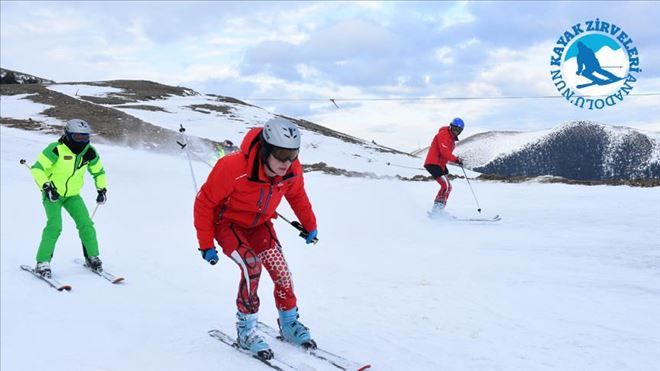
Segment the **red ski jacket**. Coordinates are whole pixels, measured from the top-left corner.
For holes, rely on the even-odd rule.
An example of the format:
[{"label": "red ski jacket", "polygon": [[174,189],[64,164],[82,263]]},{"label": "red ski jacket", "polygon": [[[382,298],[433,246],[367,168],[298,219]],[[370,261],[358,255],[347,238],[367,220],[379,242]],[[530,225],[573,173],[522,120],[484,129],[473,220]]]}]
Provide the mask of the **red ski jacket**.
[{"label": "red ski jacket", "polygon": [[438,165],[445,169],[448,162],[455,162],[459,159],[452,153],[455,147],[455,142],[457,139],[453,134],[449,126],[439,128],[439,132],[434,137],[425,161],[424,165],[430,165],[428,164]]},{"label": "red ski jacket", "polygon": [[246,134],[239,151],[220,158],[209,175],[207,180],[197,194],[194,205],[194,224],[201,249],[207,249],[214,246],[214,229],[219,220],[226,220],[246,228],[252,228],[276,217],[276,210],[282,198],[286,197],[294,212],[306,230],[311,231],[317,228],[316,219],[304,187],[302,166],[297,158],[292,164],[287,173],[281,177],[268,178],[264,171],[264,165],[260,158],[260,135],[263,128],[253,128]]}]

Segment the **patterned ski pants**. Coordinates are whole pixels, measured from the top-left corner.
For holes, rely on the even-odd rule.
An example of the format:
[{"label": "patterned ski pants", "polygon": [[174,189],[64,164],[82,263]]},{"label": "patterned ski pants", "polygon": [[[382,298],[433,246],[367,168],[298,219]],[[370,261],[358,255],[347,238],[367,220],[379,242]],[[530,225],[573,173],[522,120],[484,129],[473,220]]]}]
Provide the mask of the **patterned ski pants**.
[{"label": "patterned ski pants", "polygon": [[253,228],[244,228],[230,222],[221,222],[216,226],[215,237],[222,248],[224,254],[233,260],[240,268],[241,275],[236,303],[239,311],[246,314],[258,313],[260,301],[257,293],[262,266],[266,268],[274,284],[274,290],[275,302],[278,310],[288,310],[296,306],[296,299],[293,289],[293,285],[290,272],[272,224],[270,221]]}]

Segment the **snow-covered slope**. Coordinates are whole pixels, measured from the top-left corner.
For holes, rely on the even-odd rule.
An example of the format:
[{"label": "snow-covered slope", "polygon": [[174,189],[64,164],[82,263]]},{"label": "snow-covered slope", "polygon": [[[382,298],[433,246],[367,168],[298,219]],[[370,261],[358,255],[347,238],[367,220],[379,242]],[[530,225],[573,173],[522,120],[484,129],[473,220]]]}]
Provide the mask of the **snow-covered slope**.
[{"label": "snow-covered slope", "polygon": [[[53,117],[32,108],[30,114],[38,114],[40,124],[61,127],[68,116],[87,118],[94,128],[100,125],[99,138],[134,146],[181,153],[175,143],[180,125],[184,125],[191,140],[190,148],[202,159],[211,159],[213,150],[212,143],[229,139],[238,144],[250,128],[260,126],[275,115],[265,110],[227,97],[199,94],[184,88],[166,86],[148,82],[130,81],[112,81],[91,83],[53,84],[47,87],[48,91],[63,97],[51,105],[61,104],[56,122],[52,122]],[[328,166],[355,172],[368,173],[378,176],[402,176],[427,175],[419,159],[404,153],[394,151],[297,119],[302,131],[303,148],[300,159],[306,165],[324,163]],[[15,119],[29,100],[35,99],[35,94],[2,95],[1,117]],[[81,104],[80,108],[73,111],[71,102]],[[25,120],[27,115],[23,113],[21,119]],[[90,111],[100,111],[93,115]]]},{"label": "snow-covered slope", "polygon": [[574,121],[559,125],[538,137],[534,137],[513,150],[507,145],[507,151],[499,155],[494,159],[480,166],[472,167],[476,171],[504,176],[531,176],[550,175],[579,180],[634,179],[660,179],[660,133],[640,131],[632,128],[611,126],[587,121]]},{"label": "snow-covered slope", "polygon": [[[435,183],[338,177],[308,172],[305,183],[319,221],[319,244],[307,247],[291,227],[279,220],[275,222],[295,283],[302,318],[320,345],[330,350],[374,365],[374,370],[653,370],[660,350],[660,275],[660,209],[660,190],[651,188],[472,182],[484,213],[500,213],[504,219],[496,224],[472,224],[430,220],[425,216],[438,187]],[[27,170],[17,162],[21,157],[32,161],[56,137],[0,126],[0,223],[0,349],[2,370],[96,371],[203,370],[267,370],[260,364],[211,339],[206,332],[213,327],[232,334],[239,270],[225,257],[214,267],[201,260],[192,223],[193,186],[185,158],[101,144],[97,146],[106,166],[109,184],[107,204],[100,207],[95,217],[102,256],[107,270],[126,276],[125,285],[113,286],[72,262],[83,254],[74,226],[67,214],[52,264],[56,277],[74,286],[72,293],[59,293],[18,268],[19,264],[32,264],[45,220],[38,190]],[[456,179],[448,212],[465,217],[477,213],[468,185]],[[264,272],[260,287],[262,321],[276,324],[271,281]],[[275,351],[305,370],[336,370],[272,342]],[[82,194],[91,209],[95,193],[89,178]],[[203,181],[209,169],[202,163],[193,164],[199,182]],[[285,201],[278,210],[289,217],[292,213]]]},{"label": "snow-covered slope", "polygon": [[529,143],[537,140],[549,131],[528,132],[494,131],[477,134],[469,137],[464,140],[458,142],[455,153],[463,159],[466,165],[471,168],[482,166],[497,158],[519,150]]}]

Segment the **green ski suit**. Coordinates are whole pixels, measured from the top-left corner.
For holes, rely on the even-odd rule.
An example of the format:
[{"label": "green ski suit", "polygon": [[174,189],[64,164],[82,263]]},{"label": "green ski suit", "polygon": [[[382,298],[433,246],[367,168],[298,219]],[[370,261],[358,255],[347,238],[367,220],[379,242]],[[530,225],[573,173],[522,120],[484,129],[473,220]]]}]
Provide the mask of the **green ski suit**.
[{"label": "green ski suit", "polygon": [[62,230],[62,221],[61,212],[62,206],[70,214],[76,225],[87,256],[98,256],[99,254],[95,228],[85,204],[79,193],[83,185],[83,176],[86,169],[93,177],[97,189],[106,188],[107,183],[104,169],[99,156],[93,146],[89,143],[79,154],[75,154],[61,139],[57,142],[52,143],[41,152],[31,169],[32,174],[40,190],[47,182],[52,182],[60,196],[59,200],[52,202],[42,191],[42,202],[44,206],[47,218],[47,224],[43,230],[42,237],[36,257],[37,262],[51,262],[56,242]]}]

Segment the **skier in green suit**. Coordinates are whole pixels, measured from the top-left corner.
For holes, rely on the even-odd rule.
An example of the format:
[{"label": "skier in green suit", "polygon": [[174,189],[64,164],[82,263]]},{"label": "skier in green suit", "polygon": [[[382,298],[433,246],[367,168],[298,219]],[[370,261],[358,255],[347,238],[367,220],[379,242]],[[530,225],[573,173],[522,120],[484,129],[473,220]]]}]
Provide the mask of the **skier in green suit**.
[{"label": "skier in green suit", "polygon": [[43,231],[41,240],[36,257],[37,262],[35,272],[50,279],[51,275],[50,262],[52,258],[56,242],[62,230],[61,208],[64,208],[72,217],[78,230],[79,236],[83,244],[83,249],[87,265],[93,270],[102,271],[102,263],[99,257],[99,251],[95,228],[85,204],[79,193],[83,185],[83,176],[85,171],[89,172],[94,179],[98,195],[95,201],[99,204],[104,204],[106,200],[106,175],[98,153],[90,143],[91,127],[85,120],[73,119],[66,123],[64,135],[56,142],[50,144],[41,152],[31,169],[32,174],[38,186],[42,192],[42,200],[47,218],[47,224]]}]

